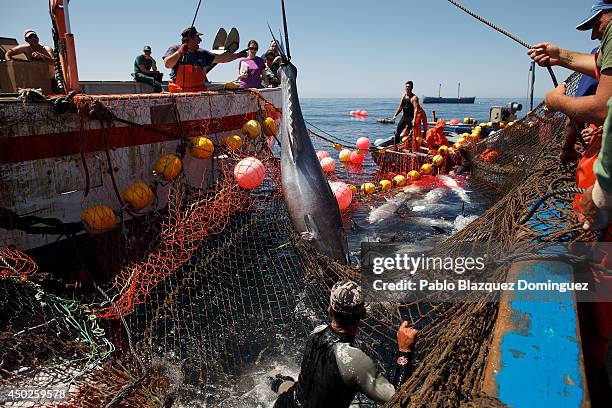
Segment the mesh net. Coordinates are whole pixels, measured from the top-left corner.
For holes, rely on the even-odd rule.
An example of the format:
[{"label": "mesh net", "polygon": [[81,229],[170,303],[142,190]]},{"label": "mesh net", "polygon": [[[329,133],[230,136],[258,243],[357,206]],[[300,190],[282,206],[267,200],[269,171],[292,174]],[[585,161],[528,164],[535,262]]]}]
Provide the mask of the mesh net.
[{"label": "mesh net", "polygon": [[[171,181],[164,181],[159,174],[152,183],[155,210],[130,213],[120,194],[131,179],[151,180],[152,157],[189,150],[186,140],[176,152],[161,143],[151,157],[135,151],[108,149],[122,142],[115,135],[112,144],[104,131],[119,118],[135,120],[141,107],[138,99],[100,101],[103,109],[86,99],[75,102],[82,115],[78,130],[81,152],[93,152],[94,158],[84,155],[80,171],[88,186],[95,184],[97,172],[108,168],[114,176],[103,194],[90,194],[82,206],[111,202],[120,215],[119,225],[106,233],[88,236],[84,244],[72,244],[78,271],[90,281],[112,276],[112,284],[104,288],[106,295],[79,290],[67,291],[65,283],[75,276],[64,276],[57,288],[45,281],[52,290],[74,297],[71,301],[49,294],[25,279],[37,277],[35,259],[15,250],[0,251],[0,285],[3,292],[2,325],[3,353],[14,357],[2,359],[1,384],[71,384],[71,398],[64,406],[156,406],[208,404],[231,406],[255,405],[258,396],[243,392],[252,389],[252,377],[260,376],[271,367],[269,361],[299,363],[303,340],[316,325],[325,322],[329,289],[340,278],[360,279],[358,269],[341,265],[314,251],[292,231],[280,189],[280,164],[263,137],[247,139],[244,148],[234,151],[215,137],[219,125],[209,121],[188,127],[175,116],[164,132],[209,136],[223,156],[198,180],[190,179],[184,170]],[[473,173],[471,182],[500,199],[480,218],[442,244],[450,254],[465,242],[573,241],[594,239],[577,226],[570,207],[571,193],[552,197],[529,221],[521,223],[537,199],[552,190],[575,185],[572,171],[559,167],[557,155],[565,119],[562,115],[546,116],[541,105],[522,120],[481,142],[468,145]],[[420,330],[416,372],[387,406],[458,405],[483,401],[482,377],[498,306],[484,298],[467,303],[420,302],[372,306],[359,334],[358,345],[386,370],[394,354],[396,328],[403,319]],[[262,185],[252,191],[237,187],[233,172],[235,164],[247,157],[258,157],[267,171]],[[238,94],[236,104],[252,104],[252,111],[235,119],[241,123],[274,115],[273,110],[260,95]],[[364,175],[339,169],[332,177],[357,184],[370,180]],[[138,126],[124,128],[125,136],[165,137]],[[574,92],[579,76],[568,78],[569,93]],[[91,112],[97,109],[98,115],[98,125],[92,126]],[[95,132],[101,145],[87,146]],[[423,163],[405,162],[404,172]],[[548,228],[534,227],[544,219]]]}]

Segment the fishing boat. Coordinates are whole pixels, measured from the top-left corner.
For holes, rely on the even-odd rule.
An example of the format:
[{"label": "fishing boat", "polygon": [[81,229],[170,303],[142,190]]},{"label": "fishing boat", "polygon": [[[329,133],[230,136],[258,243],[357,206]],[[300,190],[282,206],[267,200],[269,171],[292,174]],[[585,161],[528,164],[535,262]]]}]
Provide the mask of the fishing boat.
[{"label": "fishing boat", "polygon": [[424,104],[442,103],[451,104],[473,104],[475,101],[475,97],[460,97],[460,83],[458,83],[458,94],[457,98],[453,98],[441,97],[441,90],[442,84],[439,84],[439,90],[438,97],[434,97],[426,96],[422,99]]},{"label": "fishing boat", "polygon": [[[103,205],[113,207],[119,206],[121,192],[134,183],[150,181],[157,162],[165,154],[179,154],[189,182],[206,187],[201,181],[211,177],[213,159],[223,159],[221,155],[201,160],[185,151],[185,140],[205,134],[217,146],[222,146],[226,136],[240,133],[245,121],[262,118],[262,106],[267,105],[281,111],[280,89],[262,89],[258,94],[242,90],[224,90],[224,84],[209,84],[214,91],[190,93],[151,93],[151,86],[130,81],[79,81],[73,35],[66,31],[58,34],[69,41],[61,64],[69,94],[48,96],[34,91],[0,94],[0,183],[2,190],[0,200],[0,247],[12,247],[26,251],[43,248],[49,252],[69,235],[81,236],[86,231],[78,226],[83,212],[87,207]],[[166,206],[169,185],[157,186],[157,209]],[[68,4],[64,1],[62,14],[54,18],[63,20],[61,26],[69,27]],[[31,63],[23,62],[16,69],[28,70]],[[74,230],[68,233],[65,226],[73,226]]]}]

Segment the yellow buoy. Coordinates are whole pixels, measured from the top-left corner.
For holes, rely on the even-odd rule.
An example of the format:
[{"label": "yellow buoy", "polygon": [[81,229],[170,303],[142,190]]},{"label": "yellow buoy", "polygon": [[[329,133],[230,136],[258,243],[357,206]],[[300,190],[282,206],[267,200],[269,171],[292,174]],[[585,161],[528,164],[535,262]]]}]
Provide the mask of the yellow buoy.
[{"label": "yellow buoy", "polygon": [[417,147],[418,146],[422,145],[422,137],[417,137],[416,140]]},{"label": "yellow buoy", "polygon": [[443,157],[440,155],[435,155],[432,160],[433,165],[437,167],[438,167],[442,165],[444,161]]},{"label": "yellow buoy", "polygon": [[81,219],[86,225],[90,233],[100,233],[113,227],[116,221],[116,216],[112,208],[102,205],[88,208],[81,213]]},{"label": "yellow buoy", "polygon": [[453,145],[453,146],[455,149],[459,149],[461,148],[461,144],[459,144],[458,142]]},{"label": "yellow buoy", "polygon": [[351,151],[348,149],[342,149],[339,154],[339,158],[341,162],[350,162],[351,160]]},{"label": "yellow buoy", "polygon": [[442,146],[440,146],[440,148],[438,150],[439,155],[443,156],[443,157],[447,155],[448,153],[448,147],[444,145]]},{"label": "yellow buoy", "polygon": [[175,179],[180,173],[182,169],[182,161],[177,155],[173,154],[166,154],[159,159],[156,164],[155,169],[156,174],[160,175],[167,181],[171,181]]},{"label": "yellow buoy", "polygon": [[190,139],[190,146],[189,151],[192,156],[196,158],[203,159],[208,159],[212,157],[214,151],[214,147],[213,142],[209,139],[205,137],[194,137]]},{"label": "yellow buoy", "polygon": [[382,191],[388,191],[390,188],[391,190],[392,185],[391,181],[384,179],[379,182]]},{"label": "yellow buoy", "polygon": [[510,127],[510,126],[514,125],[514,121],[510,122],[509,121],[507,125],[506,126],[506,127]]},{"label": "yellow buoy", "polygon": [[243,145],[243,141],[241,137],[237,135],[229,135],[224,139],[224,143],[227,148],[234,151],[241,149]]},{"label": "yellow buoy", "polygon": [[342,145],[338,143],[335,143],[332,145],[335,150],[340,151],[342,149]]},{"label": "yellow buoy", "polygon": [[227,82],[224,87],[227,90],[234,90],[239,88],[239,85],[237,83],[233,82]]},{"label": "yellow buoy", "polygon": [[467,137],[471,136],[469,134],[465,137],[461,137],[457,140],[456,144],[461,145],[467,142]]},{"label": "yellow buoy", "polygon": [[141,210],[151,204],[154,195],[152,190],[146,183],[140,182],[129,185],[124,191],[122,195],[122,199],[128,204],[131,210],[137,211]]},{"label": "yellow buoy", "polygon": [[277,130],[277,125],[275,120],[270,117],[268,117],[264,119],[263,126],[263,130],[265,135],[270,137],[276,135],[278,128]]},{"label": "yellow buoy", "polygon": [[372,183],[364,183],[361,187],[361,192],[367,194],[372,194],[374,193],[376,189],[374,184]]},{"label": "yellow buoy", "polygon": [[413,181],[415,181],[419,179],[420,178],[420,174],[418,171],[414,170],[411,171],[407,173],[408,177]]},{"label": "yellow buoy", "polygon": [[470,134],[466,132],[464,133],[463,133],[459,136],[464,138],[466,137]]},{"label": "yellow buoy", "polygon": [[499,122],[500,129],[501,128],[502,128],[506,127],[506,123],[504,122]]},{"label": "yellow buoy", "polygon": [[426,175],[430,174],[431,173],[433,169],[431,164],[427,163],[426,163],[421,166],[421,172]]},{"label": "yellow buoy", "polygon": [[403,143],[405,143],[408,138],[407,136],[404,136],[401,141]]},{"label": "yellow buoy", "polygon": [[405,185],[406,183],[406,177],[405,177],[402,175],[396,175],[392,180],[395,186],[401,187]]},{"label": "yellow buoy", "polygon": [[463,121],[464,124],[469,124],[471,121],[471,119],[467,117],[465,117]]},{"label": "yellow buoy", "polygon": [[475,128],[474,126],[473,132],[476,133],[480,134],[482,130],[482,127],[480,126],[476,126]]},{"label": "yellow buoy", "polygon": [[243,125],[242,130],[243,134],[247,136],[252,139],[256,138],[260,133],[261,131],[261,127],[259,123],[257,121],[253,120],[249,120]]},{"label": "yellow buoy", "polygon": [[356,186],[352,184],[348,184],[348,186],[351,191],[353,196],[357,193],[357,188]]}]

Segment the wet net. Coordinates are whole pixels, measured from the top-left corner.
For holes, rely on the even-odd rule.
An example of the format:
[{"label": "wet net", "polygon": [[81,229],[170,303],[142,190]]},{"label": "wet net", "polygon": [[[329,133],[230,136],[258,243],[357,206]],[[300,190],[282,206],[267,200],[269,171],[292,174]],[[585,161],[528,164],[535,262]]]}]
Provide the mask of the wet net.
[{"label": "wet net", "polygon": [[[325,322],[330,287],[341,278],[360,279],[359,269],[341,265],[316,252],[292,231],[280,188],[280,163],[268,141],[258,129],[254,138],[244,137],[244,146],[236,150],[226,139],[222,123],[213,120],[199,121],[177,116],[177,106],[188,101],[178,96],[157,113],[168,118],[160,131],[137,125],[143,99],[76,99],[73,106],[80,120],[74,130],[82,164],[77,170],[87,189],[103,183],[103,192],[86,195],[81,208],[107,203],[118,218],[116,227],[102,233],[78,235],[64,226],[60,233],[68,236],[65,249],[73,253],[72,263],[60,266],[73,272],[48,274],[35,251],[29,255],[10,249],[0,251],[3,355],[0,384],[71,385],[66,406],[258,406],[263,394],[254,384],[272,368],[298,367],[303,341],[314,327]],[[484,140],[466,145],[473,171],[471,182],[498,198],[497,202],[474,222],[441,245],[450,254],[466,242],[499,242],[566,241],[594,239],[578,226],[571,210],[572,192],[552,196],[526,221],[535,202],[550,192],[575,186],[573,172],[558,165],[558,151],[563,139],[564,116],[547,116],[541,105],[523,119]],[[396,327],[405,319],[419,330],[416,371],[387,406],[457,406],[488,398],[482,391],[482,379],[498,306],[484,297],[468,303],[421,302],[372,306],[358,336],[358,344],[386,371],[394,355]],[[278,118],[275,109],[259,94],[237,93],[233,104],[252,107],[230,119],[241,125],[252,119]],[[262,185],[251,190],[237,186],[234,170],[236,163],[251,156],[258,159],[266,172]],[[197,179],[187,172],[195,144],[191,137],[207,137],[214,142],[216,158]],[[135,180],[149,180],[153,210],[132,210],[121,193]],[[116,148],[127,137],[148,137],[161,144],[150,145],[153,152]],[[106,210],[98,209],[88,219],[90,228],[105,229]],[[183,166],[175,172],[174,158],[158,168],[156,158],[172,153]],[[338,170],[332,177],[360,183],[368,180]],[[568,93],[574,92],[580,76],[568,78]],[[31,226],[23,219],[7,213],[14,225]],[[118,135],[110,130],[120,123],[125,126]],[[359,398],[355,406],[372,404]],[[207,109],[214,110],[213,96]]]}]

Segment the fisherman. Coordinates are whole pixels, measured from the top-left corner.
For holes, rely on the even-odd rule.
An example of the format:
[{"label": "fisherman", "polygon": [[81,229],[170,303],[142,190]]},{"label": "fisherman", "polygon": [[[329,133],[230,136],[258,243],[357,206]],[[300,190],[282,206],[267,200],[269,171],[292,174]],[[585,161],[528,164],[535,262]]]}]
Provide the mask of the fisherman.
[{"label": "fisherman", "polygon": [[[547,109],[552,112],[560,111],[568,115],[571,120],[584,123],[589,123],[599,128],[606,121],[603,130],[593,133],[588,147],[578,165],[577,174],[577,186],[586,189],[585,193],[575,201],[574,205],[585,230],[607,230],[603,241],[611,242],[612,238],[609,227],[612,223],[612,139],[612,118],[609,114],[609,101],[612,95],[612,0],[601,0],[595,2],[587,19],[580,23],[576,28],[582,31],[591,30],[591,38],[601,40],[600,51],[594,55],[579,53],[562,49],[551,43],[539,43],[527,52],[540,66],[557,65],[595,77],[599,80],[595,95],[575,97],[566,95],[566,83],[562,84],[555,89],[547,93],[545,100]],[[578,311],[582,323],[580,327],[586,374],[593,406],[607,406],[612,396],[612,391],[605,367],[605,356],[612,337],[612,302],[580,302]],[[594,277],[599,287],[598,292],[605,293],[610,284],[609,279]],[[608,268],[612,267],[612,257],[603,246],[602,257]]]},{"label": "fisherman", "polygon": [[56,92],[56,84],[54,78],[55,73],[54,68],[54,60],[53,51],[51,47],[39,44],[39,38],[36,32],[31,29],[24,30],[24,38],[27,44],[19,45],[7,51],[5,55],[6,60],[12,60],[14,56],[25,54],[27,61],[41,61],[49,64],[49,76],[51,81],[52,89]]},{"label": "fisherman", "polygon": [[184,29],[181,34],[183,44],[171,46],[163,57],[165,67],[172,70],[170,74],[171,80],[167,88],[171,93],[186,92],[195,92],[206,91],[206,72],[205,67],[212,63],[225,63],[233,61],[239,58],[247,56],[246,50],[239,53],[232,53],[226,52],[222,54],[214,54],[206,50],[199,48],[202,34],[198,32],[194,26]]},{"label": "fisherman", "polygon": [[398,144],[401,143],[401,138],[402,132],[406,129],[406,133],[408,136],[414,125],[415,115],[419,108],[419,98],[412,92],[413,88],[413,82],[408,80],[405,84],[405,94],[403,95],[398,107],[395,112],[391,121],[395,121],[398,114],[402,111],[402,117],[397,126],[394,139],[394,144]]},{"label": "fisherman", "polygon": [[280,79],[278,75],[278,70],[279,66],[274,65],[275,55],[272,51],[267,51],[264,55],[265,66],[263,78],[264,85],[267,87],[278,87],[280,84]]},{"label": "fisherman", "polygon": [[163,73],[158,71],[155,59],[151,55],[151,47],[147,44],[143,49],[143,54],[137,56],[134,62],[134,77],[136,81],[148,84],[153,87],[154,92],[162,92],[162,84],[161,84]]},{"label": "fisherman", "polygon": [[297,407],[332,407],[336,408],[349,407],[358,391],[375,401],[386,402],[392,397],[396,389],[411,375],[413,367],[413,353],[417,331],[409,327],[407,321],[402,323],[397,333],[399,355],[396,362],[393,383],[389,382],[377,368],[371,358],[353,344],[360,320],[364,317],[366,312],[360,286],[352,281],[340,281],[333,286],[330,297],[330,304],[327,310],[331,325],[323,325],[316,328],[307,341],[298,381],[294,382],[293,378],[278,375],[272,380],[271,388],[279,395],[274,408]]},{"label": "fisherman", "polygon": [[[560,156],[560,160],[562,165],[566,166],[573,162],[578,161],[578,154],[575,146],[579,136],[584,142],[588,144],[593,134],[594,129],[590,127],[584,130],[585,124],[568,118],[565,125],[565,137]],[[587,96],[595,94],[598,86],[598,80],[592,76],[586,75],[582,75],[574,96]],[[590,52],[594,55],[599,51],[599,45]],[[589,155],[589,150],[584,155]],[[595,156],[598,150],[594,151]]]}]

